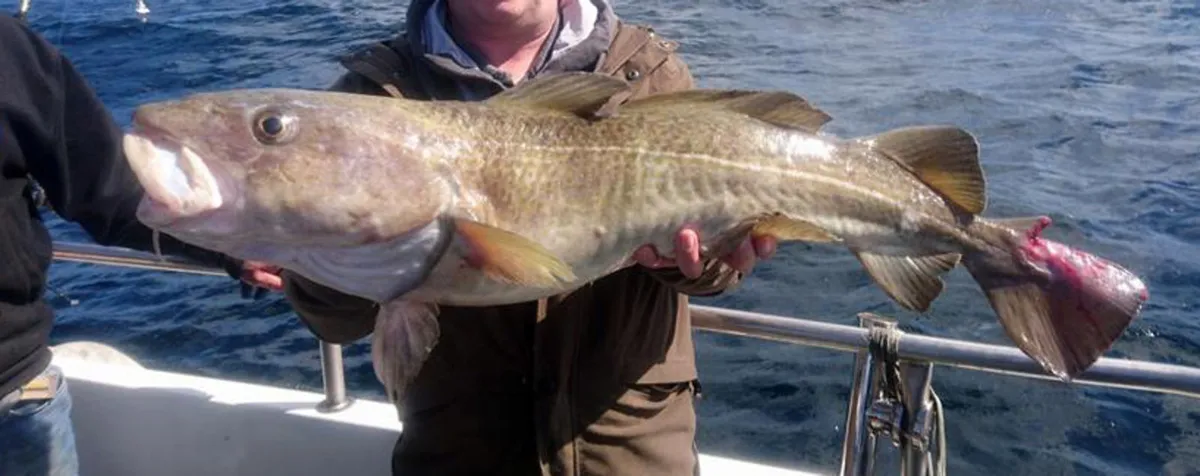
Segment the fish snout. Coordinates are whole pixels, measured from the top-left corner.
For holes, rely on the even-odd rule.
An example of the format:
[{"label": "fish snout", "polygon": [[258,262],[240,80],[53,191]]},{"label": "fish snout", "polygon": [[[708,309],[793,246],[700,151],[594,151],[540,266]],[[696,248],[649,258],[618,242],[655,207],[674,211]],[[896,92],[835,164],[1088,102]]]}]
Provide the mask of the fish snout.
[{"label": "fish snout", "polygon": [[219,181],[205,161],[191,148],[150,134],[129,133],[124,136],[123,144],[128,162],[146,192],[138,210],[138,218],[149,225],[165,224],[184,218],[196,216],[220,208],[224,201],[220,190]]}]

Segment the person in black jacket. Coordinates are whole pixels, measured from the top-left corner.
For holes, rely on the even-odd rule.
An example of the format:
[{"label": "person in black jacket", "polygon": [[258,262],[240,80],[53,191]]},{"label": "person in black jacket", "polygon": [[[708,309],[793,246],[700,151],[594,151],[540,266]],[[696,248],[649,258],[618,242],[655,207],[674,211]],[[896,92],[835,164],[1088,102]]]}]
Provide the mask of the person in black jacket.
[{"label": "person in black jacket", "polygon": [[[61,218],[79,223],[98,244],[152,250],[152,231],[136,220],[135,212],[143,191],[122,154],[122,132],[88,84],[61,53],[18,19],[0,16],[0,476],[73,475],[78,473],[70,415],[71,400],[60,371],[52,366],[48,340],[53,321],[53,311],[42,299],[52,254],[52,239],[41,221],[34,195],[35,183],[44,191],[44,198]],[[162,253],[179,255],[225,269],[231,276],[264,288],[281,289],[279,277],[224,255],[187,245],[163,235],[159,239]]]}]

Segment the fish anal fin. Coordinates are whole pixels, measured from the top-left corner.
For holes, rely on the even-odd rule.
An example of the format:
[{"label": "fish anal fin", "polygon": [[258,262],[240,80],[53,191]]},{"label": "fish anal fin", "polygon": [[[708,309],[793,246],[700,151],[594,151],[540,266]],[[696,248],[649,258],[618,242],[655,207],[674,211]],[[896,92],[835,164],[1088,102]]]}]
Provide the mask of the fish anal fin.
[{"label": "fish anal fin", "polygon": [[905,166],[923,182],[966,212],[978,215],[986,209],[986,183],[979,160],[979,145],[974,136],[962,128],[951,126],[919,126],[896,129],[863,139],[872,144],[874,148],[893,160]]},{"label": "fish anal fin", "polygon": [[812,105],[802,97],[792,93],[781,91],[760,91],[713,89],[695,89],[682,91],[654,94],[628,102],[618,108],[624,111],[638,111],[665,110],[680,108],[697,110],[710,109],[722,109],[739,113],[781,127],[812,133],[818,132],[822,126],[831,120],[831,116]]},{"label": "fish anal fin", "polygon": [[831,242],[840,242],[840,239],[830,234],[823,229],[809,222],[802,220],[793,219],[781,214],[767,216],[757,221],[751,231],[751,235],[756,237],[769,236],[781,241]]},{"label": "fish anal fin", "polygon": [[404,300],[394,300],[381,305],[376,317],[371,350],[372,365],[377,378],[382,384],[391,403],[403,401],[410,386],[439,340],[440,330],[437,305]]},{"label": "fish anal fin", "polygon": [[630,89],[628,84],[612,76],[597,73],[579,72],[557,74],[529,79],[484,101],[493,105],[535,108],[565,112],[584,117],[592,117],[617,95]]},{"label": "fish anal fin", "polygon": [[491,279],[522,286],[551,287],[577,279],[570,266],[562,261],[538,243],[512,232],[466,219],[457,219],[454,223],[458,234],[464,239],[470,251],[466,257],[467,264],[478,268]]},{"label": "fish anal fin", "polygon": [[944,287],[941,276],[955,267],[962,256],[955,253],[921,256],[900,256],[876,254],[860,250],[855,253],[871,278],[894,300],[905,309],[922,312],[928,311],[930,305],[940,294]]}]

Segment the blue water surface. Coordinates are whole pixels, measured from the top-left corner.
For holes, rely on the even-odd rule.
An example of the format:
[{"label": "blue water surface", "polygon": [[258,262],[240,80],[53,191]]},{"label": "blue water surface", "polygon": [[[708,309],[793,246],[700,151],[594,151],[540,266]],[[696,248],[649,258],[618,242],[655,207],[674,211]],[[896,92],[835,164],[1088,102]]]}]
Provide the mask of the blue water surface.
[{"label": "blue water surface", "polygon": [[[649,0],[617,3],[618,12],[682,43],[681,51],[702,86],[788,89],[802,95],[835,117],[826,130],[844,136],[868,135],[901,125],[955,123],[978,134],[989,187],[989,214],[997,216],[1047,214],[1055,220],[1049,236],[1120,262],[1145,278],[1152,296],[1143,314],[1108,355],[1190,365],[1200,365],[1200,16],[1196,1],[1086,1]],[[148,24],[135,19],[132,1],[35,0],[31,23],[75,61],[123,125],[136,104],[204,90],[259,86],[325,87],[341,73],[334,58],[352,47],[390,36],[402,22],[405,3],[374,0],[153,2]],[[939,368],[935,380],[947,410],[952,474],[1107,475],[1200,474],[1200,404],[1187,398],[1071,386]],[[60,312],[54,340],[91,339],[113,343],[153,367],[308,389],[321,387],[317,343],[277,295],[260,301],[243,301],[228,280],[58,262],[50,284],[81,304],[52,299]],[[836,471],[852,360],[850,354],[698,333],[698,354],[706,392],[699,406],[701,450],[799,468]],[[909,331],[1009,345],[981,292],[962,270],[952,272],[946,291],[926,316],[902,312],[869,280],[851,255],[840,248],[788,245],[735,292],[703,303],[853,325],[856,313],[869,310],[899,317]],[[351,389],[357,395],[380,397],[364,343],[346,348]],[[57,239],[89,240],[77,227],[50,219]]]}]

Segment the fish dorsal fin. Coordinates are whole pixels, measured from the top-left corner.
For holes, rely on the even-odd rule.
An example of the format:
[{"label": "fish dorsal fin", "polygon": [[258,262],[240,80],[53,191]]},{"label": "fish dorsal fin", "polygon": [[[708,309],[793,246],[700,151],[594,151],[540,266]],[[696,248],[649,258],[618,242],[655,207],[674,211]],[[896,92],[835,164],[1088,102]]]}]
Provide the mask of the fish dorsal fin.
[{"label": "fish dorsal fin", "polygon": [[628,84],[616,78],[598,73],[573,72],[534,78],[525,81],[512,88],[495,95],[484,101],[490,104],[545,109],[566,112],[585,117],[593,116],[598,110],[620,93],[629,90]]},{"label": "fish dorsal fin", "polygon": [[891,130],[865,139],[868,143],[873,141],[873,147],[891,159],[906,166],[923,182],[969,213],[981,214],[986,206],[986,184],[978,158],[979,146],[973,135],[963,129],[952,126],[919,126]]},{"label": "fish dorsal fin", "polygon": [[637,111],[664,110],[670,108],[691,108],[696,109],[713,108],[734,111],[782,127],[815,133],[826,123],[832,119],[830,115],[808,103],[804,98],[788,92],[778,91],[761,91],[710,89],[694,89],[682,91],[656,94],[628,102],[618,109],[625,111]]}]

